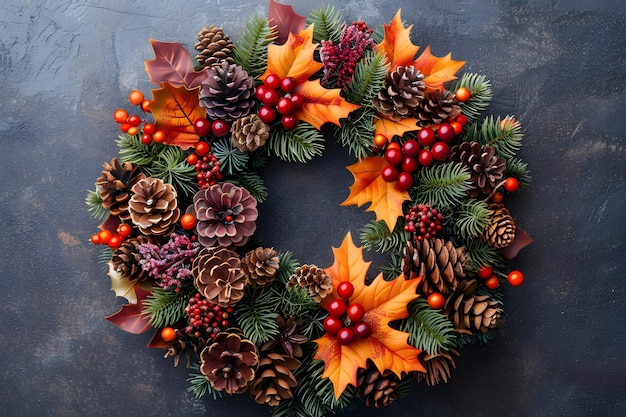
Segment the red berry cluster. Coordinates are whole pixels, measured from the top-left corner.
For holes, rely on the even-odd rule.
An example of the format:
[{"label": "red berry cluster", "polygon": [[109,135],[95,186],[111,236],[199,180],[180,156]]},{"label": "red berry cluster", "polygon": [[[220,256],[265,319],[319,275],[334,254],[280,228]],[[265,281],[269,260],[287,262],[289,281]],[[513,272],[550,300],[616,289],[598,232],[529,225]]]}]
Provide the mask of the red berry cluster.
[{"label": "red berry cluster", "polygon": [[205,118],[199,118],[194,121],[194,129],[197,134],[202,137],[209,135],[211,133],[215,136],[219,138],[227,136],[230,132],[230,125],[224,120],[218,119],[210,121]]},{"label": "red berry cluster", "polygon": [[126,223],[121,223],[117,228],[116,233],[110,232],[112,231],[106,229],[92,235],[91,238],[91,242],[95,244],[100,244],[107,245],[113,250],[118,249],[122,244],[124,240],[132,234],[132,226]]},{"label": "red berry cluster", "polygon": [[433,237],[444,228],[441,223],[443,216],[436,208],[432,208],[429,204],[418,204],[411,208],[411,210],[404,216],[405,223],[404,230],[413,234],[413,239],[419,241]]},{"label": "red berry cluster", "polygon": [[259,118],[265,123],[270,124],[276,121],[280,117],[281,124],[285,129],[290,130],[294,129],[298,124],[299,120],[294,113],[301,108],[304,103],[304,97],[300,94],[295,92],[298,83],[294,77],[286,77],[282,79],[277,74],[270,74],[264,80],[263,84],[256,88],[256,97],[262,104],[258,111]]},{"label": "red berry cluster", "polygon": [[188,317],[188,324],[185,328],[185,333],[191,337],[197,339],[215,338],[218,333],[228,328],[230,323],[228,319],[233,310],[231,307],[225,308],[210,302],[200,294],[196,293],[194,297],[190,298],[189,303],[185,310]]},{"label": "red berry cluster", "polygon": [[201,141],[195,145],[195,153],[192,153],[187,156],[187,161],[190,165],[194,165],[197,173],[197,177],[199,188],[207,188],[211,185],[215,184],[217,180],[223,179],[220,170],[220,165],[219,161],[210,151],[210,146],[207,142]]},{"label": "red berry cluster", "polygon": [[360,304],[356,303],[349,303],[348,300],[354,293],[354,286],[348,281],[342,281],[337,288],[337,294],[342,298],[334,298],[327,306],[327,310],[329,314],[324,321],[324,328],[329,335],[335,336],[341,345],[348,345],[356,338],[366,338],[370,336],[372,332],[371,325],[363,320],[365,313],[364,307]]},{"label": "red berry cluster", "polygon": [[381,173],[382,178],[388,182],[395,182],[400,189],[407,190],[413,185],[413,174],[419,167],[418,157],[419,149],[419,145],[417,141],[409,138],[402,146],[395,142],[388,143],[385,153],[385,158],[389,165],[385,166]]},{"label": "red berry cluster", "polygon": [[[119,108],[114,113],[114,119],[120,126],[120,130],[132,136],[142,133],[141,139],[143,144],[148,145],[153,141],[160,143],[165,139],[165,135],[163,131],[157,131],[155,124],[149,122],[137,114],[129,114],[126,110]],[[142,92],[137,90],[132,90],[129,95],[129,102],[133,105],[140,107],[144,114],[151,113],[150,108],[152,101],[145,99]]]},{"label": "red berry cluster", "polygon": [[508,281],[510,285],[515,287],[520,286],[523,284],[525,278],[523,272],[516,270],[511,271],[505,277],[502,273],[495,271],[491,266],[485,265],[479,268],[477,275],[481,278],[485,279],[485,284],[488,288],[493,290],[499,287],[500,283],[500,277],[504,278]]}]

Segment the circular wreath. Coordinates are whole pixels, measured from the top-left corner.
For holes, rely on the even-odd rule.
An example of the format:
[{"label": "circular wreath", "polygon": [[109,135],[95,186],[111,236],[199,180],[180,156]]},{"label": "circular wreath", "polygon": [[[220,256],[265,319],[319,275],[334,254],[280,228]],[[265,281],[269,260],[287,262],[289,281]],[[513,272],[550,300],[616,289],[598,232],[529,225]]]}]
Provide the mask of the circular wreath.
[{"label": "circular wreath", "polygon": [[[526,164],[516,157],[523,136],[520,124],[513,116],[480,118],[493,96],[487,78],[473,73],[457,74],[465,62],[432,55],[429,47],[419,54],[398,12],[390,23],[372,31],[363,21],[346,24],[331,6],[300,17],[291,8],[271,1],[268,17],[250,16],[236,44],[217,26],[202,29],[198,34],[196,64],[182,44],[151,41],[156,57],[144,63],[151,82],[157,86],[148,100],[140,90],[130,91],[129,100],[136,110],[117,109],[113,115],[121,130],[118,156],[106,163],[86,203],[102,224],[91,240],[104,248],[113,290],[129,302],[107,319],[129,333],[156,332],[148,347],[164,349],[176,366],[182,357],[191,368],[190,389],[198,396],[209,394],[214,398],[248,391],[258,403],[271,405],[275,416],[307,415],[320,416],[359,405],[386,406],[407,392],[408,383],[414,379],[432,385],[448,379],[463,345],[489,342],[503,312],[501,280],[519,286],[525,278],[519,270],[506,273],[506,265],[530,239],[516,224],[504,202],[530,180]],[[288,252],[264,246],[256,232],[257,208],[269,196],[258,171],[271,157],[306,163],[322,153],[325,138],[333,136],[357,161],[348,168],[355,178],[343,205],[368,205],[377,218],[361,228],[359,248],[348,233],[334,253],[334,263],[326,268],[299,262]],[[370,263],[363,260],[363,248],[387,254],[389,262],[371,282],[365,282]]]}]

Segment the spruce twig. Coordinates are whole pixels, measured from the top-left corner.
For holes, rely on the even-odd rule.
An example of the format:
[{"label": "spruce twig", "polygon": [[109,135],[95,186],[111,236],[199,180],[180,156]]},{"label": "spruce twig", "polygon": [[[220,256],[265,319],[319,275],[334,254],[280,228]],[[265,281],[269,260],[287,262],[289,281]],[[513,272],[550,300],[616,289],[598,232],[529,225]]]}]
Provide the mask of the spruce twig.
[{"label": "spruce twig", "polygon": [[467,168],[459,163],[448,163],[441,165],[435,165],[431,167],[421,169],[416,176],[416,183],[417,183],[415,204],[430,204],[438,207],[442,210],[461,203],[467,195],[467,191],[471,188],[470,175]]},{"label": "spruce twig", "polygon": [[409,316],[401,321],[397,322],[397,326],[398,330],[409,333],[409,343],[417,348],[425,351],[429,354],[435,354],[448,349],[454,345],[454,326],[447,316],[443,315],[439,310],[435,310],[431,308],[425,298],[421,297],[408,304]]},{"label": "spruce twig", "polygon": [[311,11],[306,18],[306,27],[314,23],[313,38],[313,43],[319,43],[323,40],[329,40],[336,44],[339,40],[343,25],[341,16],[332,5],[328,5],[320,9]]},{"label": "spruce twig", "polygon": [[309,124],[301,121],[294,130],[273,129],[267,142],[266,147],[268,154],[272,154],[288,162],[298,162],[305,163],[317,156],[321,156],[324,149],[324,137],[322,133]]},{"label": "spruce twig", "polygon": [[102,199],[97,191],[88,190],[88,193],[85,199],[85,203],[86,203],[88,207],[88,211],[91,213],[92,217],[99,221],[103,221],[110,215],[110,211],[102,206]]},{"label": "spruce twig", "polygon": [[276,29],[270,27],[269,23],[265,17],[258,15],[251,15],[244,26],[242,34],[233,51],[233,60],[245,70],[252,78],[256,78],[264,72],[266,67],[268,52],[268,45],[276,39]]}]

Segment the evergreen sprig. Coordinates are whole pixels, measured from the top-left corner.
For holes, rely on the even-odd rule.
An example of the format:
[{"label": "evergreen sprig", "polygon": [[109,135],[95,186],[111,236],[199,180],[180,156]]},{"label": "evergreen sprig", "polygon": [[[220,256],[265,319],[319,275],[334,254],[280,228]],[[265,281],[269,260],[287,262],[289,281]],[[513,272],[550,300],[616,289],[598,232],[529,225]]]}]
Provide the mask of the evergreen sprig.
[{"label": "evergreen sprig", "polygon": [[229,136],[213,142],[211,148],[213,154],[219,161],[221,169],[229,175],[234,175],[246,171],[249,158],[248,152],[244,153],[233,145]]},{"label": "evergreen sprig", "polygon": [[521,149],[523,136],[522,128],[520,123],[515,121],[512,117],[508,116],[503,119],[500,117],[489,116],[481,123],[475,122],[468,126],[465,131],[463,137],[463,141],[476,141],[483,145],[489,145],[494,147],[497,155],[505,159],[510,159],[515,157],[516,153]]},{"label": "evergreen sprig", "polygon": [[369,251],[374,250],[380,253],[395,252],[401,252],[403,247],[410,238],[410,234],[408,232],[404,231],[399,220],[393,231],[389,231],[387,224],[383,221],[371,221],[364,226],[363,226],[360,232],[360,239],[364,248]]},{"label": "evergreen sprig", "polygon": [[300,262],[293,257],[293,253],[289,251],[285,252],[279,253],[279,268],[275,280],[281,283],[281,284],[286,285],[289,279],[297,267],[300,266]]},{"label": "evergreen sprig", "polygon": [[308,313],[309,311],[317,308],[317,303],[310,295],[308,289],[299,286],[295,286],[285,289],[282,285],[278,288],[274,286],[271,288],[275,295],[280,301],[277,306],[282,314],[286,317],[300,317]]},{"label": "evergreen sprig", "polygon": [[260,290],[255,291],[247,287],[243,298],[238,304],[234,314],[237,322],[242,331],[255,345],[259,346],[271,340],[278,334],[279,330],[278,325],[275,320],[276,316],[276,308],[281,300],[274,296],[274,293],[268,290]]},{"label": "evergreen sprig", "polygon": [[103,221],[109,216],[110,212],[109,210],[104,208],[102,204],[102,199],[97,191],[88,190],[87,197],[86,195],[85,202],[88,207],[88,211],[91,213],[92,217],[99,221]]},{"label": "evergreen sprig", "polygon": [[191,293],[188,289],[192,287],[188,285],[186,290],[184,286],[180,292],[154,287],[152,290],[152,294],[142,301],[144,307],[144,311],[149,317],[149,321],[152,326],[156,328],[160,328],[173,325],[184,317],[185,309],[188,304]]},{"label": "evergreen sprig", "polygon": [[471,188],[470,175],[468,169],[459,163],[446,163],[421,169],[416,176],[416,193],[415,204],[430,204],[437,207],[441,210],[454,206],[462,202],[467,195],[467,191]]},{"label": "evergreen sprig", "polygon": [[211,395],[214,400],[225,398],[226,394],[222,391],[216,390],[212,387],[209,381],[204,374],[200,373],[200,367],[198,363],[194,363],[190,368],[197,372],[190,373],[187,379],[190,385],[186,391],[193,393],[196,398],[200,398],[207,394]]},{"label": "evergreen sprig", "polygon": [[148,176],[161,179],[164,182],[173,185],[179,193],[181,191],[184,196],[188,196],[196,192],[197,173],[194,166],[187,163],[184,151],[179,146],[166,146],[154,160],[150,166],[143,167],[145,172]]},{"label": "evergreen sprig", "polygon": [[342,21],[341,14],[335,10],[334,6],[328,5],[320,9],[311,11],[306,18],[306,25],[307,27],[314,23],[313,36],[313,43],[319,43],[323,40],[330,40],[335,44],[339,42],[343,26]]},{"label": "evergreen sprig", "polygon": [[529,173],[528,164],[524,162],[518,158],[511,158],[507,160],[506,159],[505,177],[513,177],[517,178],[521,186],[525,186],[530,184],[532,178]]},{"label": "evergreen sprig", "polygon": [[324,149],[324,137],[322,133],[309,124],[301,121],[294,130],[272,129],[268,140],[266,144],[267,152],[289,162],[298,162],[305,163],[317,156],[321,156]]},{"label": "evergreen sprig", "polygon": [[484,231],[489,222],[492,213],[489,209],[487,203],[482,200],[470,199],[466,199],[462,204],[454,217],[454,230],[463,238],[476,238]]},{"label": "evergreen sprig", "polygon": [[483,265],[490,265],[495,268],[500,268],[504,266],[504,260],[500,253],[486,243],[481,241],[478,239],[465,239],[462,243],[466,248],[466,252],[469,264],[469,269],[476,271]]},{"label": "evergreen sprig", "polygon": [[342,145],[342,147],[347,148],[349,153],[359,159],[363,159],[369,156],[372,144],[372,140],[375,128],[374,124],[375,110],[372,108],[363,107],[351,113],[351,118],[341,119],[341,128],[335,128],[334,133],[335,140]]},{"label": "evergreen sprig", "polygon": [[140,166],[148,166],[158,159],[160,154],[168,145],[160,144],[153,142],[147,146],[143,144],[139,135],[135,135],[121,134],[116,141],[119,149],[119,157],[122,162],[130,162]]},{"label": "evergreen sprig", "polygon": [[471,93],[471,96],[469,100],[461,104],[461,111],[468,119],[470,121],[476,120],[489,105],[493,96],[491,85],[484,75],[480,75],[475,73],[465,73],[461,78],[451,83],[449,87],[450,91],[455,91],[461,87],[465,87],[469,89]]},{"label": "evergreen sprig", "polygon": [[429,354],[435,354],[447,350],[454,345],[455,334],[453,325],[449,318],[437,310],[432,309],[424,297],[420,297],[408,304],[409,316],[395,324],[399,330],[409,333],[409,343],[419,349],[423,350]]},{"label": "evergreen sprig", "polygon": [[266,201],[268,196],[268,191],[265,185],[263,178],[258,174],[254,172],[248,172],[242,174],[235,178],[230,179],[229,181],[238,186],[246,188],[257,201],[258,203],[262,203]]},{"label": "evergreen sprig", "polygon": [[391,281],[399,277],[402,273],[401,265],[403,257],[403,248],[399,251],[389,252],[390,257],[388,264],[380,266],[380,271],[382,272],[384,280]]},{"label": "evergreen sprig", "polygon": [[256,78],[264,72],[267,61],[268,53],[268,45],[276,39],[277,33],[275,28],[270,27],[269,23],[265,17],[258,15],[253,15],[248,18],[243,28],[242,34],[233,51],[233,60],[245,70],[252,78]]},{"label": "evergreen sprig", "polygon": [[113,250],[107,245],[102,245],[102,250],[99,255],[99,262],[108,272],[109,266],[109,262],[110,262],[113,255]]},{"label": "evergreen sprig", "polygon": [[345,99],[349,102],[359,104],[365,107],[373,107],[373,99],[384,86],[385,79],[389,66],[386,56],[378,53],[372,50],[366,50],[362,59],[356,65],[352,81],[348,84],[344,94]]}]

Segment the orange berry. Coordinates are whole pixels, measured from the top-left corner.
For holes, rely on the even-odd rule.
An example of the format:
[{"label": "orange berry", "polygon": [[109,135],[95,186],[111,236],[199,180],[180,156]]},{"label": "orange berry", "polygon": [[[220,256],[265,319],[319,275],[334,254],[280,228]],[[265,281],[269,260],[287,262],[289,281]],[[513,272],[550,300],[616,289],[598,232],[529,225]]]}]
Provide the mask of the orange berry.
[{"label": "orange berry", "polygon": [[99,233],[94,233],[91,237],[91,239],[90,239],[93,244],[98,244],[102,243],[100,241]]},{"label": "orange berry", "polygon": [[374,138],[374,145],[379,148],[383,148],[386,145],[388,141],[386,137],[382,134],[378,133],[380,134],[376,134]]},{"label": "orange berry", "polygon": [[387,145],[387,150],[392,149],[400,149],[401,151],[401,145],[399,143],[395,142],[389,142]]},{"label": "orange berry", "polygon": [[517,190],[519,187],[519,182],[516,178],[512,177],[508,177],[505,181],[504,186],[505,190],[509,192],[513,192]]},{"label": "orange berry", "polygon": [[196,153],[199,158],[208,154],[210,150],[210,147],[208,143],[203,141],[199,141],[201,142],[196,143],[195,148]]},{"label": "orange berry", "polygon": [[196,219],[194,215],[190,213],[187,213],[182,216],[181,215],[180,222],[182,227],[186,230],[191,230],[195,227],[196,223]]},{"label": "orange berry", "polygon": [[126,121],[128,117],[128,113],[126,110],[119,108],[121,109],[117,109],[114,113],[114,119],[116,122],[121,124],[126,122]]},{"label": "orange berry", "polygon": [[468,101],[471,97],[471,91],[466,87],[461,87],[455,92],[456,100],[460,102],[464,102]]},{"label": "orange berry", "polygon": [[170,327],[166,327],[161,330],[161,334],[160,335],[162,340],[167,343],[175,341],[177,339],[177,335],[175,330]]},{"label": "orange berry", "polygon": [[151,113],[150,107],[152,103],[152,100],[145,100],[141,103],[141,107],[143,111],[147,113]]},{"label": "orange berry", "polygon": [[504,198],[504,196],[502,192],[498,191],[496,191],[493,195],[491,199],[493,203],[497,203],[498,204],[502,202]]},{"label": "orange berry", "polygon": [[123,223],[118,226],[117,231],[118,235],[123,239],[127,238],[132,232],[132,228],[128,223]]},{"label": "orange berry", "polygon": [[450,124],[453,128],[456,136],[462,133],[463,129],[463,125],[460,123],[456,121],[454,121],[450,122]]},{"label": "orange berry", "polygon": [[443,307],[445,303],[445,299],[443,295],[441,293],[437,292],[433,292],[428,296],[427,301],[430,307],[437,310],[442,308]]},{"label": "orange berry", "polygon": [[161,130],[157,130],[153,135],[153,141],[156,143],[162,143],[165,139],[165,132]]},{"label": "orange berry", "polygon": [[100,231],[98,234],[100,241],[101,244],[108,244],[111,237],[113,235],[111,231],[105,229],[105,230]]},{"label": "orange berry", "polygon": [[134,90],[130,92],[129,96],[129,100],[131,104],[136,105],[140,105],[142,104],[144,100],[144,96],[142,92],[138,90]]},{"label": "orange berry", "polygon": [[135,126],[130,126],[127,131],[128,134],[132,136],[134,136],[138,134],[139,132],[139,128]]},{"label": "orange berry", "polygon": [[114,250],[120,247],[123,241],[123,239],[118,235],[113,234],[109,239],[109,240],[108,244],[110,248]]}]

